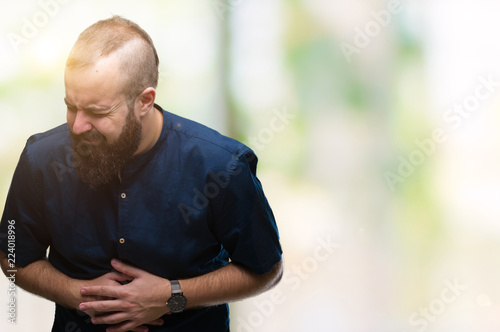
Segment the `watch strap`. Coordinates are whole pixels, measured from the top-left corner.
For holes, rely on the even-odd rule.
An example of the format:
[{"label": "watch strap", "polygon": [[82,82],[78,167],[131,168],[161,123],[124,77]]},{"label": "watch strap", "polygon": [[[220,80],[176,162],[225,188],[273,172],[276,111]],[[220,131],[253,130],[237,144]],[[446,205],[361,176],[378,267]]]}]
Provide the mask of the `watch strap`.
[{"label": "watch strap", "polygon": [[170,280],[171,285],[171,289],[172,295],[175,294],[182,294],[182,290],[180,284],[178,280]]}]

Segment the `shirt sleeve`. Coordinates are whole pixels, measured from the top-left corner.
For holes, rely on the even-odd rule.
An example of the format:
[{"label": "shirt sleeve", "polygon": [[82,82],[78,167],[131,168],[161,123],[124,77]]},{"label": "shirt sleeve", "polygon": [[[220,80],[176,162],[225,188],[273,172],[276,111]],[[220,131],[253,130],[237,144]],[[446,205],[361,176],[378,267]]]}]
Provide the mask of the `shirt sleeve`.
[{"label": "shirt sleeve", "polygon": [[240,156],[233,158],[232,166],[214,211],[214,231],[215,235],[229,253],[231,261],[242,265],[259,274],[265,273],[271,270],[274,265],[280,261],[282,252],[277,226],[273,213],[263,192],[262,186],[256,175],[257,158],[253,152],[247,151]]},{"label": "shirt sleeve", "polygon": [[[0,224],[0,250],[7,254],[15,254],[8,257],[15,258],[15,264],[23,267],[46,256],[46,252],[49,242],[49,238],[48,233],[43,223],[43,209],[41,183],[39,176],[37,176],[33,169],[34,162],[29,158],[29,142],[22,153],[14,174],[8,194],[2,218]],[[14,225],[10,227],[11,233],[9,238],[9,225]]]}]

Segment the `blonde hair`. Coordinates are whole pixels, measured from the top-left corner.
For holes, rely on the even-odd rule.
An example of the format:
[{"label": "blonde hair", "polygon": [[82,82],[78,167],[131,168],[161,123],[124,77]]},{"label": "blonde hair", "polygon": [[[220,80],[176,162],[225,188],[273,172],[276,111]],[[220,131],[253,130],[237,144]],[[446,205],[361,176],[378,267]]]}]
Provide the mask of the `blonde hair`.
[{"label": "blonde hair", "polygon": [[151,37],[137,24],[129,20],[119,16],[114,16],[108,19],[99,21],[84,30],[79,36],[69,55],[66,65],[66,69],[74,69],[87,68],[93,66],[101,58],[121,49],[131,42],[135,42],[131,49],[126,49],[120,57],[121,61],[120,67],[123,72],[128,76],[124,88],[124,94],[130,99],[134,98],[140,94],[143,90],[149,87],[156,88],[158,81],[158,73],[159,59]]}]

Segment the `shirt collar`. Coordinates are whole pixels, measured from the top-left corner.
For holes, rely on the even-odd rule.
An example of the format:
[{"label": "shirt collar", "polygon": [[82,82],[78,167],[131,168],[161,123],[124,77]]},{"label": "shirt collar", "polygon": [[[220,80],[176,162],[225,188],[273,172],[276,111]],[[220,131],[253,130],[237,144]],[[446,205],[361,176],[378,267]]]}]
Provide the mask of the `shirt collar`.
[{"label": "shirt collar", "polygon": [[170,119],[167,112],[160,106],[154,103],[155,110],[163,113],[163,120],[162,129],[159,137],[155,144],[148,150],[141,154],[136,156],[124,166],[123,173],[128,173],[129,171],[133,171],[139,168],[151,159],[155,155],[159,148],[164,142],[166,140]]}]

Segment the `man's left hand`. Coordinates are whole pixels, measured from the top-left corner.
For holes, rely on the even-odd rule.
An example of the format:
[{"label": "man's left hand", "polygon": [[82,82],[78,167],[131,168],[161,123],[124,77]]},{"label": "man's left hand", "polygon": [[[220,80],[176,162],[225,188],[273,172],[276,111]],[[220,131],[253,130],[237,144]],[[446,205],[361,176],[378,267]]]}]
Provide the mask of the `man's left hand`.
[{"label": "man's left hand", "polygon": [[110,332],[123,332],[131,330],[139,326],[156,320],[169,312],[166,302],[170,296],[171,290],[168,280],[157,276],[140,269],[124,263],[114,258],[111,262],[114,269],[133,278],[131,282],[125,285],[109,286],[97,286],[83,287],[81,290],[82,295],[107,297],[112,299],[98,301],[84,302],[80,304],[79,309],[85,312],[95,312],[99,314],[92,318],[92,324],[108,324],[112,325],[105,331]]}]

